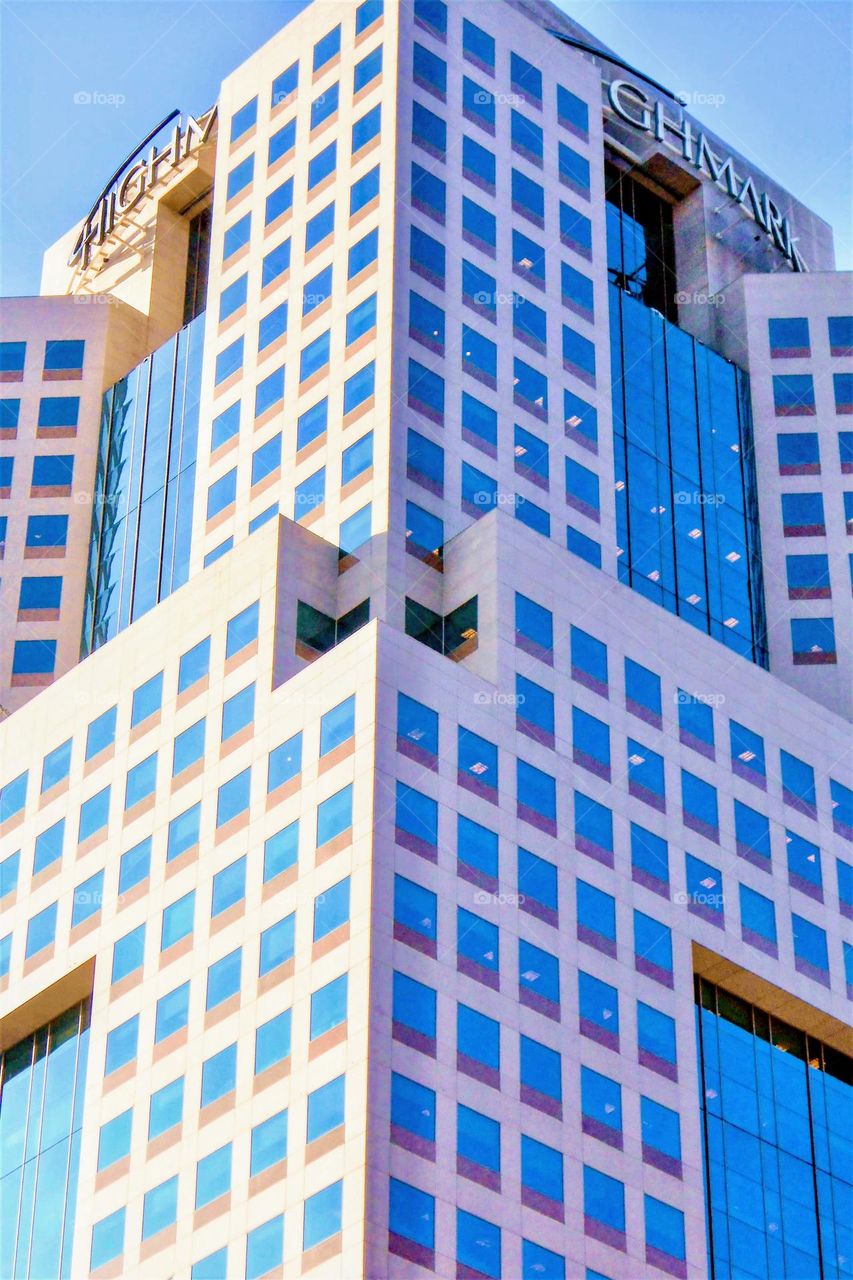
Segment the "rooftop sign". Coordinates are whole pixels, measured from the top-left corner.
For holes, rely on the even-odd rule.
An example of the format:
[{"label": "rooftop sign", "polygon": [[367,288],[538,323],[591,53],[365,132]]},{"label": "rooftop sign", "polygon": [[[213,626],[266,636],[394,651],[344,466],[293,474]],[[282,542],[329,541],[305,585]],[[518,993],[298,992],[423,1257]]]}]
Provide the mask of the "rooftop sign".
[{"label": "rooftop sign", "polygon": [[[177,109],[162,120],[125,160],[103,189],[83,223],[68,262],[69,267],[87,268],[94,248],[100,246],[149,192],[177,170],[208,140],[217,112],[215,105],[198,120],[188,114],[185,126],[181,124],[180,113]],[[175,121],[168,143],[158,150],[155,141],[171,121]],[[142,155],[150,144],[147,155]]]},{"label": "rooftop sign", "polygon": [[705,132],[695,132],[693,124],[684,114],[680,120],[673,120],[667,115],[664,102],[652,99],[633,83],[623,80],[613,80],[608,87],[609,104],[619,117],[634,127],[652,135],[660,142],[676,152],[697,170],[707,175],[742,209],[758,224],[788,261],[794,271],[803,272],[808,270],[797,249],[789,222],[766,192],[759,192],[751,176],[741,177],[737,175],[732,157],[721,158],[713,152]]}]

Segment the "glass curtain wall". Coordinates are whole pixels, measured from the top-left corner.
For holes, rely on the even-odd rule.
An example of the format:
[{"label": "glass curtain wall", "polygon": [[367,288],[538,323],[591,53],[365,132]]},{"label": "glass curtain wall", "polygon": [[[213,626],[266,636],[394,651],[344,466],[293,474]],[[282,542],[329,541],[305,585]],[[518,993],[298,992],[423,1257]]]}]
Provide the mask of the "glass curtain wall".
[{"label": "glass curtain wall", "polygon": [[853,1114],[853,1060],[710,983],[697,978],[696,987],[701,1116],[703,1124],[710,1280],[806,1280],[839,1280],[850,1276],[853,1257],[853,1145],[850,1119]]},{"label": "glass curtain wall", "polygon": [[205,312],[200,314],[104,395],[86,593],[82,650],[85,657],[182,585],[188,577],[192,527]]},{"label": "glass curtain wall", "polygon": [[0,1275],[9,1280],[70,1276],[72,1244],[89,1033],[89,1001],[77,1005],[0,1055]]}]

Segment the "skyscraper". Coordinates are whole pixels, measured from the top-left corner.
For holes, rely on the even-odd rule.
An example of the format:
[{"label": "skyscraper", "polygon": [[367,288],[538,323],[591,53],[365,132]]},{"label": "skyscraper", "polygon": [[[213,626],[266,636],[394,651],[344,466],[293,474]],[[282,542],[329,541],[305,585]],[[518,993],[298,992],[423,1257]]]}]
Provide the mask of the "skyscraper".
[{"label": "skyscraper", "polygon": [[261,1280],[275,1276],[638,1280],[639,1276],[840,1278],[852,1273],[848,998],[853,987],[853,797],[849,776],[851,432],[853,349],[850,279],[835,272],[830,228],[645,76],[541,0],[418,0],[412,5],[314,3],[224,80],[217,105],[162,121],[45,261],[41,297],[5,303],[0,367],[4,544],[0,751],[0,1155],[4,1184],[0,1276]]}]

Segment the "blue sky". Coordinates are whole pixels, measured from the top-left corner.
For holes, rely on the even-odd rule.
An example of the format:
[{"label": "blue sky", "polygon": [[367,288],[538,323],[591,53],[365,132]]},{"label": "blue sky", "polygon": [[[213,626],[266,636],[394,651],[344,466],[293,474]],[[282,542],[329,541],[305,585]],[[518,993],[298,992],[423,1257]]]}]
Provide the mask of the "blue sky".
[{"label": "blue sky", "polygon": [[[42,252],[87,211],[92,200],[123,156],[173,107],[200,112],[215,100],[221,79],[305,6],[300,0],[233,0],[196,3],[191,0],[7,0],[0,11],[0,104],[4,161],[0,181],[0,294],[38,293]],[[851,7],[843,0],[574,0],[561,6],[633,64],[677,92],[703,96],[693,113],[833,225],[839,266],[852,266],[850,133],[851,71]]]}]

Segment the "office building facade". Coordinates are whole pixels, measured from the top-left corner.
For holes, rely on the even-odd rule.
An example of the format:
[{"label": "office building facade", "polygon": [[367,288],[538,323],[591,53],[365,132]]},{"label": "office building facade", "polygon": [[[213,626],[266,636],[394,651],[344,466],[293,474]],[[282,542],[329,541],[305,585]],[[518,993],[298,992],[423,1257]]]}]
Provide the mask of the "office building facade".
[{"label": "office building facade", "polygon": [[532,1280],[846,1276],[852,1273],[849,996],[853,993],[853,795],[849,771],[850,623],[853,326],[850,277],[835,272],[830,229],[653,84],[548,3],[417,0],[413,7],[314,3],[225,79],[215,108],[158,127],[84,221],[46,253],[41,297],[4,303],[2,393],[4,539],[0,751],[0,1154],[4,1184],[1,1274],[24,1277],[484,1277]]}]

